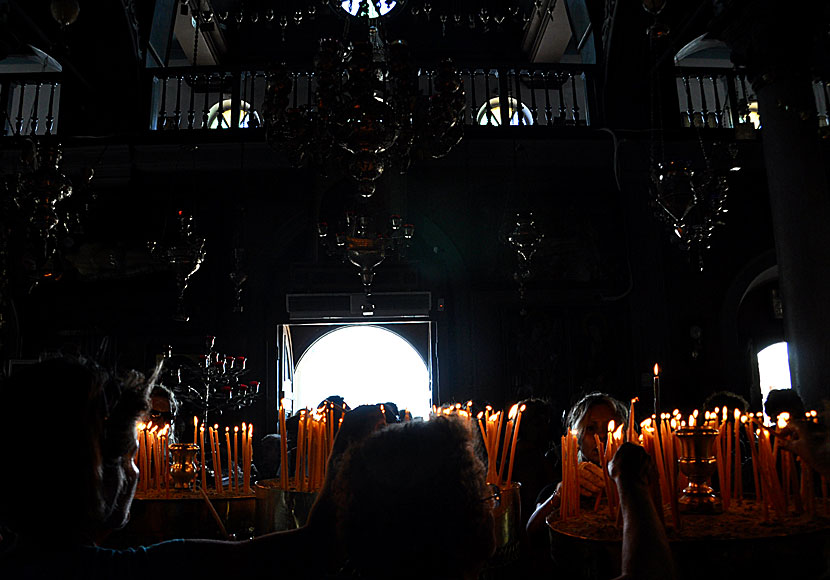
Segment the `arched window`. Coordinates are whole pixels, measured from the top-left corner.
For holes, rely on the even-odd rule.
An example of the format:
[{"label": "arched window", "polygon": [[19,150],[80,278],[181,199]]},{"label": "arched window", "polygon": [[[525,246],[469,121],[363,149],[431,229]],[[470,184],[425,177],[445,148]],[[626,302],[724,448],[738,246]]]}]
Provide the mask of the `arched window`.
[{"label": "arched window", "polygon": [[354,17],[358,14],[360,7],[363,2],[368,2],[368,14],[369,18],[376,18],[384,16],[394,9],[398,3],[396,0],[380,0],[379,5],[379,13],[376,5],[378,0],[343,0],[339,3],[344,10]]},{"label": "arched window", "polygon": [[295,410],[307,407],[314,408],[329,395],[341,395],[351,407],[363,404],[395,403],[401,412],[406,409],[415,417],[427,417],[432,402],[428,367],[414,347],[399,335],[385,328],[371,325],[348,325],[331,331],[316,340],[303,354],[297,364],[294,375]]},{"label": "arched window", "polygon": [[[480,107],[476,117],[476,123],[479,125],[485,125],[500,126],[502,121],[501,100],[498,96],[492,98],[486,103]],[[533,118],[529,109],[523,104],[513,97],[507,97],[509,124],[512,126],[533,124]]]},{"label": "arched window", "polygon": [[[214,104],[209,111],[207,124],[209,129],[225,129],[231,127],[232,117],[232,99],[225,99]],[[240,107],[238,128],[255,128],[261,125],[260,119],[258,114],[246,101],[240,101]]]}]

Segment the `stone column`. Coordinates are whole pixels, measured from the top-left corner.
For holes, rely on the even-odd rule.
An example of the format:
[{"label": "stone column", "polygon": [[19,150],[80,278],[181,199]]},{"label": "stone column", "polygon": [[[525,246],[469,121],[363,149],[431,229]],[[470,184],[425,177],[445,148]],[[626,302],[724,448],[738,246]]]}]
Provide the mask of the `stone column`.
[{"label": "stone column", "polygon": [[830,194],[817,131],[816,107],[812,88],[811,59],[820,54],[821,35],[826,33],[826,15],[818,3],[808,2],[798,8],[786,9],[769,0],[757,1],[732,1],[720,18],[721,35],[733,50],[733,62],[747,66],[757,96],[762,124],[761,136],[768,183],[781,290],[784,307],[785,335],[788,341],[792,384],[810,408],[818,406],[822,400],[830,398]]}]

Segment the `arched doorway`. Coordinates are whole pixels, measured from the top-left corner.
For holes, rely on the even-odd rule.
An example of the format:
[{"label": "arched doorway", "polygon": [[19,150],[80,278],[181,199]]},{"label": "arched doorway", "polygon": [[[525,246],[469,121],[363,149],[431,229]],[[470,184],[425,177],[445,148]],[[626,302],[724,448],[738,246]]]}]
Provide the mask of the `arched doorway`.
[{"label": "arched doorway", "polygon": [[[301,346],[294,342],[295,353],[299,356],[294,369],[292,392],[294,410],[316,407],[324,398],[334,395],[342,396],[352,408],[362,404],[395,403],[402,414],[405,408],[414,417],[427,417],[432,403],[432,384],[429,365],[418,350],[393,325],[355,324],[313,325],[316,336]],[[297,325],[292,325],[292,335],[298,334]]]}]

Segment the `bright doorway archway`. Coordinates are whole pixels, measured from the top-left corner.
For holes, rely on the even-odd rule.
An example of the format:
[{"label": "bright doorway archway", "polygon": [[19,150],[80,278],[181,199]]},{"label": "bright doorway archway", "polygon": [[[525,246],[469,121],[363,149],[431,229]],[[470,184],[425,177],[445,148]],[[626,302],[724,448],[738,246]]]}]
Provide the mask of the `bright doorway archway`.
[{"label": "bright doorway archway", "polygon": [[318,338],[305,351],[297,363],[294,373],[294,409],[314,408],[328,396],[341,395],[350,406],[394,402],[402,414],[405,408],[415,417],[428,417],[432,401],[429,368],[417,350],[405,339],[391,330],[378,326],[361,324],[340,326]]}]

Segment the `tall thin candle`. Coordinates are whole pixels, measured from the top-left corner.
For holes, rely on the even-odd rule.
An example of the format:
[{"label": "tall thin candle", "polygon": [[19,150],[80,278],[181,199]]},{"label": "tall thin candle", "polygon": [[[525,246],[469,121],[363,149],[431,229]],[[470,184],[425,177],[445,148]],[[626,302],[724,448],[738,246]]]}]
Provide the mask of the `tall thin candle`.
[{"label": "tall thin candle", "polygon": [[238,486],[237,471],[239,463],[238,450],[238,440],[239,426],[234,426],[233,449],[233,465],[232,478],[233,484],[232,486],[235,492],[239,492]]},{"label": "tall thin candle", "polygon": [[201,487],[203,490],[206,489],[207,482],[206,475],[206,463],[205,440],[205,428],[203,423],[200,427],[200,443],[201,465]]},{"label": "tall thin candle", "polygon": [[507,482],[509,485],[512,481],[512,476],[514,464],[517,442],[518,435],[523,411],[525,410],[526,406],[522,405],[519,409],[517,414],[516,425],[514,430],[509,465],[508,469]]},{"label": "tall thin candle", "polygon": [[229,482],[229,486],[228,490],[232,492],[232,466],[233,468],[232,459],[232,455],[230,435],[230,428],[226,425],[225,433],[226,437],[227,457],[227,461]]}]

